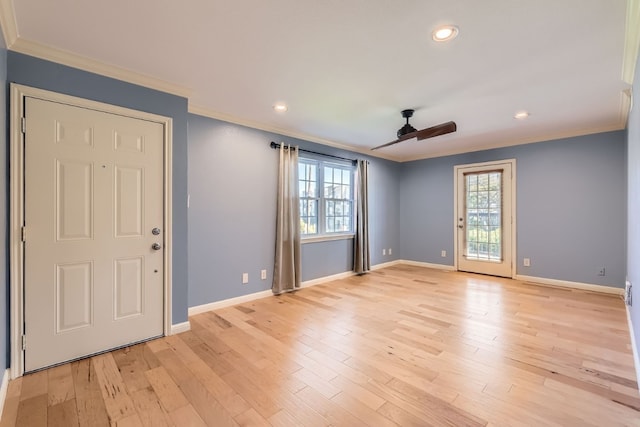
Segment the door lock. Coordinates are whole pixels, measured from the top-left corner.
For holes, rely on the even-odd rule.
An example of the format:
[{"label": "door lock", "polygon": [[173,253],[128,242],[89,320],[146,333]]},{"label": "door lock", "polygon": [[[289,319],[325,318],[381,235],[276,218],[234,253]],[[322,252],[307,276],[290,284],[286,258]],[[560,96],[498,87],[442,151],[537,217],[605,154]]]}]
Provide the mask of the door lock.
[{"label": "door lock", "polygon": [[152,230],[152,234],[155,235],[159,235],[161,231],[159,228],[153,228]]},{"label": "door lock", "polygon": [[157,251],[161,249],[161,245],[159,243],[155,243],[152,245],[152,249]]}]

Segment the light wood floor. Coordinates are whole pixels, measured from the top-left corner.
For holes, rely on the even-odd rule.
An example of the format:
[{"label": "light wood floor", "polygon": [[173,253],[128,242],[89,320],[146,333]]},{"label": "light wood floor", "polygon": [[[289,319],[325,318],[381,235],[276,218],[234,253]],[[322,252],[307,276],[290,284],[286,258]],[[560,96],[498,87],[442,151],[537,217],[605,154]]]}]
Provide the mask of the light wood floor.
[{"label": "light wood floor", "polygon": [[546,287],[490,277],[397,265],[360,277],[350,278],[191,317],[191,331],[24,376],[10,383],[1,426],[103,426],[189,426],[262,425],[285,426],[423,426],[432,425],[477,426],[485,425],[586,426],[640,425],[640,405],[624,305],[620,298],[587,292]]}]

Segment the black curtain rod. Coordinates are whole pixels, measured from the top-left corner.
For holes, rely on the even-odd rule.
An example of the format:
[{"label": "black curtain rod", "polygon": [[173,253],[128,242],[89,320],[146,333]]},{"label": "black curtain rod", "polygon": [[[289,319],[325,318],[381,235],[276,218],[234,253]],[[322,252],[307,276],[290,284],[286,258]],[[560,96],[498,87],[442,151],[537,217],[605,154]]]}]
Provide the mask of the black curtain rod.
[{"label": "black curtain rod", "polygon": [[[303,149],[298,147],[299,151],[318,155],[322,156],[351,162],[352,164],[356,164],[358,160],[354,159],[351,159],[333,155],[317,152],[310,150]],[[275,142],[271,141],[270,146],[274,149],[279,149],[281,145]],[[291,148],[297,148],[295,147],[291,146],[293,147]]]}]

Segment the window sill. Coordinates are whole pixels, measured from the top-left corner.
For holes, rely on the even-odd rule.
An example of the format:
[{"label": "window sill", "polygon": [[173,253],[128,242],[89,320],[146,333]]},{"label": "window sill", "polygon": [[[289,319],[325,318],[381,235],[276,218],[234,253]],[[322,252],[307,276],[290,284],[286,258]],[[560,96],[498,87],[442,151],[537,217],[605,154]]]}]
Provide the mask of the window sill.
[{"label": "window sill", "polygon": [[344,233],[342,234],[329,234],[317,236],[301,237],[301,244],[312,243],[340,240],[353,239],[356,233]]}]

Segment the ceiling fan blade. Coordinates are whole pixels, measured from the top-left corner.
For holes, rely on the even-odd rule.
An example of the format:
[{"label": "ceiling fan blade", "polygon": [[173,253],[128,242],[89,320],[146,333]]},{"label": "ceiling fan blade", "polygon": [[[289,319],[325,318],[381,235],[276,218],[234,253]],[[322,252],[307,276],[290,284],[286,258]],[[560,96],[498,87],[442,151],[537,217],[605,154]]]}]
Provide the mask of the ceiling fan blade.
[{"label": "ceiling fan blade", "polygon": [[393,141],[373,148],[370,150],[375,150],[392,145],[396,144],[405,140],[407,140],[416,137],[418,133],[418,131],[414,132],[412,132],[408,133]]},{"label": "ceiling fan blade", "polygon": [[416,132],[417,139],[422,140],[454,132],[457,130],[457,126],[455,122],[450,121],[444,123],[433,126]]}]

